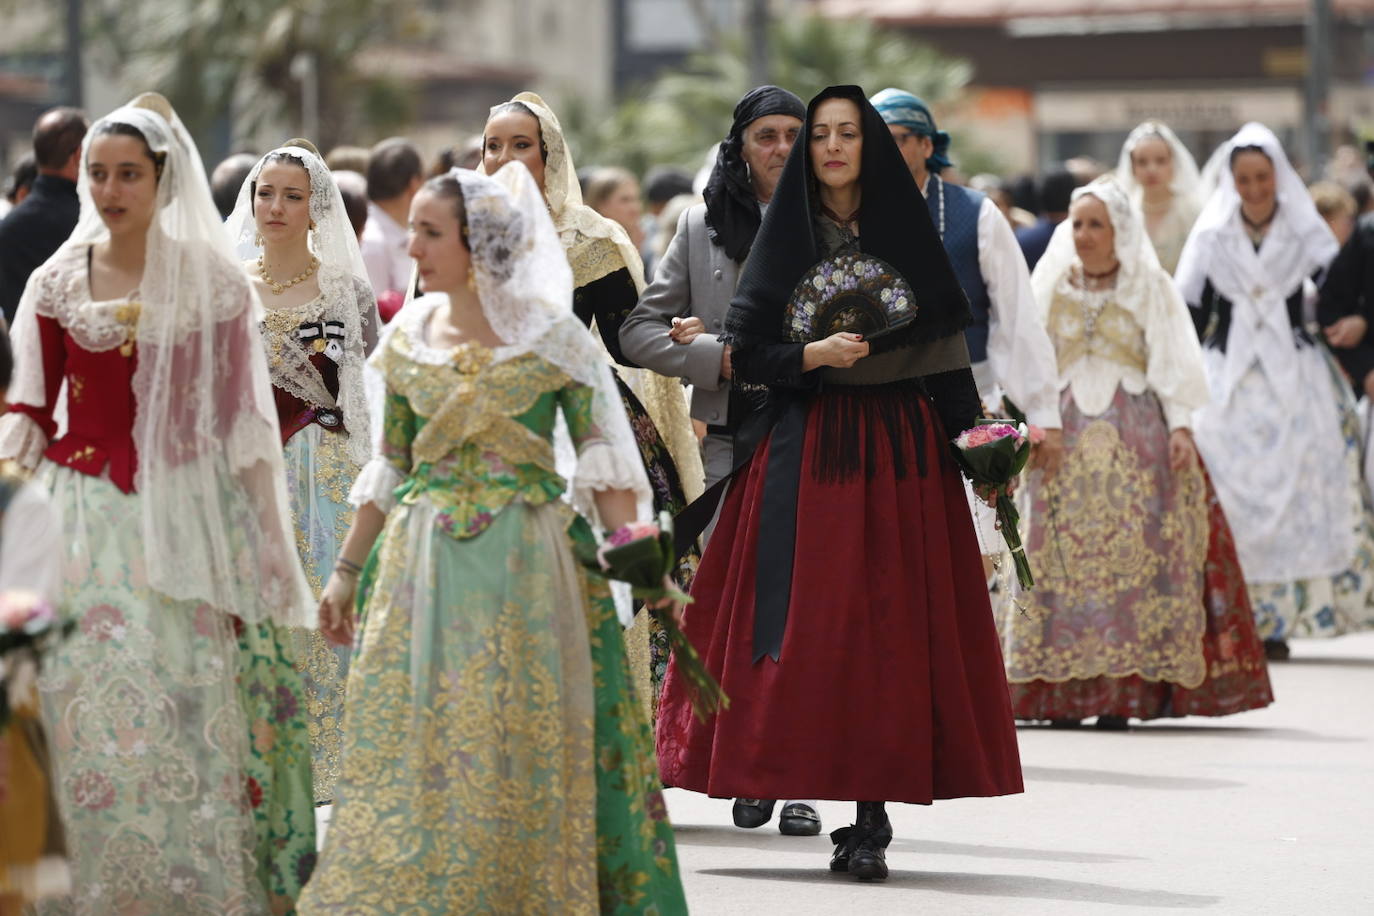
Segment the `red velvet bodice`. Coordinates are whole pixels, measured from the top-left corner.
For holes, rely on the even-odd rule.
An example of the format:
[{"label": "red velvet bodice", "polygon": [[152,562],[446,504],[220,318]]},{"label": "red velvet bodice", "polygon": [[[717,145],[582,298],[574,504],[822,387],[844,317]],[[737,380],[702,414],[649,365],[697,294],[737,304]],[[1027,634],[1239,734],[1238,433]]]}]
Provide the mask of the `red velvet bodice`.
[{"label": "red velvet bodice", "polygon": [[[125,493],[133,492],[138,456],[132,436],[136,404],[132,384],[137,362],[137,350],[124,357],[119,348],[98,352],[87,351],[52,317],[38,316],[45,377],[45,408],[14,404],[8,409],[32,417],[51,441],[44,453],[46,458],[84,474],[100,476],[108,464],[110,480]],[[52,412],[64,377],[68,385],[68,421],[65,435],[52,440],[57,431]]]}]

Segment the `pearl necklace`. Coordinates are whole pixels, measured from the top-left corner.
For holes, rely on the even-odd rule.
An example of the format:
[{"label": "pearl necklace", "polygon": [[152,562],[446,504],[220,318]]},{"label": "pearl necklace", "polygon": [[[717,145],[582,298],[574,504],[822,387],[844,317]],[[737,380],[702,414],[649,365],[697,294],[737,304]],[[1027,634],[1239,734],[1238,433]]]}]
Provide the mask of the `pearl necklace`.
[{"label": "pearl necklace", "polygon": [[319,259],[312,255],[309,267],[302,273],[284,282],[275,281],[269,274],[265,266],[264,255],[260,255],[257,262],[258,274],[274,295],[279,295],[286,290],[307,280],[315,273],[320,263]]}]

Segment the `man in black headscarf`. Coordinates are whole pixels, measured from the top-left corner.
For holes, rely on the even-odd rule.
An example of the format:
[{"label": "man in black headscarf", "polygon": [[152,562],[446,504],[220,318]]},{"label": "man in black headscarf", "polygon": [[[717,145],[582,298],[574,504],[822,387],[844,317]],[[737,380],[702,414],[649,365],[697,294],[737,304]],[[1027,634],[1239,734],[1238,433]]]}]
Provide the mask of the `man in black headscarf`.
[{"label": "man in black headscarf", "polygon": [[[723,142],[703,195],[705,202],[687,209],[679,219],[675,235],[634,310],[621,327],[620,340],[626,358],[668,377],[682,378],[693,386],[691,416],[707,427],[703,445],[706,487],[724,478],[733,467],[733,436],[749,405],[731,387],[730,348],[719,340],[739,274],[806,115],[806,106],[795,94],[773,85],[750,90],[736,105],[732,127]],[[817,835],[822,826],[813,801],[792,801],[784,805],[778,826],[785,835]],[[741,827],[759,827],[771,819],[774,800],[737,799],[733,819]]]},{"label": "man in black headscarf", "polygon": [[693,386],[692,417],[708,426],[704,446],[707,487],[724,477],[732,466],[732,436],[744,407],[731,394],[729,348],[718,340],[739,273],[805,115],[805,104],[790,91],[765,85],[748,92],[735,107],[733,124],[722,145],[704,193],[705,203],[688,208],[679,219],[675,235],[658,266],[654,278],[619,331],[625,357],[660,374],[684,379]]}]

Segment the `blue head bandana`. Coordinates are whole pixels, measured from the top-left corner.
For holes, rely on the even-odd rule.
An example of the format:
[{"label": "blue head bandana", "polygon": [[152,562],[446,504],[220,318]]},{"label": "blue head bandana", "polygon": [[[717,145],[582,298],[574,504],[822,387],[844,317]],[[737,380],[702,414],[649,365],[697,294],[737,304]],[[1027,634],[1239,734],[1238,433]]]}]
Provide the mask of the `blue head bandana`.
[{"label": "blue head bandana", "polygon": [[886,88],[869,99],[886,124],[905,128],[919,135],[932,138],[934,148],[932,154],[926,161],[927,168],[936,171],[953,165],[946,155],[952,138],[948,133],[938,130],[931,112],[924,102],[913,94],[893,88]]}]

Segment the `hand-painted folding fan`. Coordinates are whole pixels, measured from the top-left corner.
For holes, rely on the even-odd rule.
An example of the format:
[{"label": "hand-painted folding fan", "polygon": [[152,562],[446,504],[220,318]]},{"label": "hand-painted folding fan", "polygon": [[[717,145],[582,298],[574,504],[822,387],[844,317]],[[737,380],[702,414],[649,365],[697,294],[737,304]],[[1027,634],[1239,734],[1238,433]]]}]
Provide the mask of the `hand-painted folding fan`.
[{"label": "hand-painted folding fan", "polygon": [[784,327],[784,337],[791,342],[813,342],[842,331],[858,333],[871,341],[908,326],[916,319],[918,310],[915,294],[907,282],[892,266],[877,258],[861,253],[852,253],[822,260],[805,274],[794,290],[786,312]]}]

